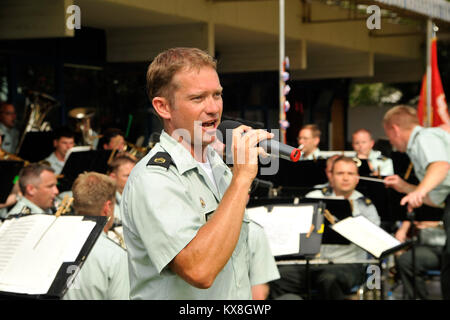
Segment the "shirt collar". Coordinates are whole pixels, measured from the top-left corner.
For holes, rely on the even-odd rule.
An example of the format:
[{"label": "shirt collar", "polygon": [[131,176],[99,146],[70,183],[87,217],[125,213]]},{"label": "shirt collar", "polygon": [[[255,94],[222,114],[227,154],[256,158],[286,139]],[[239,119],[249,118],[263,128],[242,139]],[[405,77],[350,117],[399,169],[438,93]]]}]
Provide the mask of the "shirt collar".
[{"label": "shirt collar", "polygon": [[171,157],[180,174],[184,174],[187,171],[197,167],[196,161],[188,150],[180,143],[176,141],[176,140],[163,130],[160,137],[160,145]]},{"label": "shirt collar", "polygon": [[375,150],[372,149],[369,154],[368,158],[371,159],[375,159],[381,156],[381,151]]},{"label": "shirt collar", "polygon": [[414,127],[413,131],[412,131],[408,141],[407,147],[407,151],[408,153],[411,151],[412,147],[413,144],[415,139],[418,135],[424,128],[422,126],[418,125]]},{"label": "shirt collar", "polygon": [[[363,197],[363,193],[362,195],[359,191],[355,190],[354,190],[348,199],[349,200],[355,200],[360,198]],[[342,196],[337,196],[334,190],[333,188],[331,196],[342,198],[345,198]]]},{"label": "shirt collar", "polygon": [[35,204],[30,200],[25,197],[22,197],[21,201],[23,202],[25,206],[29,207],[31,211],[31,213],[49,213],[50,210],[44,210]]}]

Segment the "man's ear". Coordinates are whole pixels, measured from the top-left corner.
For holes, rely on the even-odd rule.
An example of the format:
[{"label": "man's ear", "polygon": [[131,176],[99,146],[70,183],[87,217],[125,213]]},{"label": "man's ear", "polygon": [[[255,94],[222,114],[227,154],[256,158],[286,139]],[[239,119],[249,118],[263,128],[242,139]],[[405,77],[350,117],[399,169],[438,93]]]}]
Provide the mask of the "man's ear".
[{"label": "man's ear", "polygon": [[56,148],[57,146],[58,140],[54,139],[53,142],[53,147]]},{"label": "man's ear", "polygon": [[27,186],[26,184],[26,194],[31,195],[29,196],[33,196],[35,195],[37,191],[36,187],[32,184],[28,184]]},{"label": "man's ear", "polygon": [[102,208],[101,216],[109,216],[110,214],[112,203],[112,201],[111,200],[107,200],[104,204]]},{"label": "man's ear", "polygon": [[320,142],[320,138],[319,137],[315,137],[314,140],[315,145],[317,148]]},{"label": "man's ear", "polygon": [[171,117],[171,112],[168,100],[166,98],[162,97],[156,97],[152,99],[152,104],[157,114],[163,119],[169,120]]}]

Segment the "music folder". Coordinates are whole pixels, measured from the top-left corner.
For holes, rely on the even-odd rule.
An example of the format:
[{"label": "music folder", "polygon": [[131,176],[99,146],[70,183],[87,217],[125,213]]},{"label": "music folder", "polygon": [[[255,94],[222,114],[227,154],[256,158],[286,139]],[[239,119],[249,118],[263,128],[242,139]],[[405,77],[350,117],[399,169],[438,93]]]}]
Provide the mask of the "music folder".
[{"label": "music folder", "polygon": [[6,160],[0,160],[0,175],[1,179],[0,188],[0,203],[5,203],[14,186],[14,182],[20,171],[24,165],[24,161]]},{"label": "music folder", "polygon": [[411,243],[410,241],[402,243],[398,240],[363,216],[349,217],[339,221],[330,227],[331,228],[358,246],[371,254],[378,259],[382,259],[388,255],[409,246]]},{"label": "music folder", "polygon": [[316,203],[306,204],[282,203],[284,204],[261,206],[247,209],[247,213],[252,220],[263,226],[268,239],[272,254],[276,260],[298,259],[307,256],[313,256],[319,254],[323,230],[323,205]]},{"label": "music folder", "polygon": [[21,214],[8,217],[0,227],[0,298],[5,299],[59,299],[63,297],[71,282],[85,262],[91,250],[101,233],[107,221],[106,217],[96,217],[77,215],[64,215],[57,217],[53,215],[41,214]]}]

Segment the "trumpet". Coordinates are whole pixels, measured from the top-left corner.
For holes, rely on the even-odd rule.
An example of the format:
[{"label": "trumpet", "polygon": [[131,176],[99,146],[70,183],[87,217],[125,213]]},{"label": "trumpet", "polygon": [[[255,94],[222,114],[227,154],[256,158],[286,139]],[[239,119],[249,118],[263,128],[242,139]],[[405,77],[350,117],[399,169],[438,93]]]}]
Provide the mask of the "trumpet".
[{"label": "trumpet", "polygon": [[0,160],[7,160],[22,161],[24,162],[24,166],[26,166],[30,164],[30,162],[26,160],[25,160],[14,154],[8,152],[0,148]]}]

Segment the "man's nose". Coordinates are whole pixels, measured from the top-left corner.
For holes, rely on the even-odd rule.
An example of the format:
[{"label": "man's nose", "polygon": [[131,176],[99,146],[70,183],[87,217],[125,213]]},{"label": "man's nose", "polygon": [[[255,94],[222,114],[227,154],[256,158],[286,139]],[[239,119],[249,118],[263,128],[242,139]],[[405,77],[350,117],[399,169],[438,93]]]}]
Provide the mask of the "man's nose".
[{"label": "man's nose", "polygon": [[209,114],[215,114],[219,113],[221,104],[221,100],[215,99],[211,96],[204,102],[206,103],[205,112]]}]

